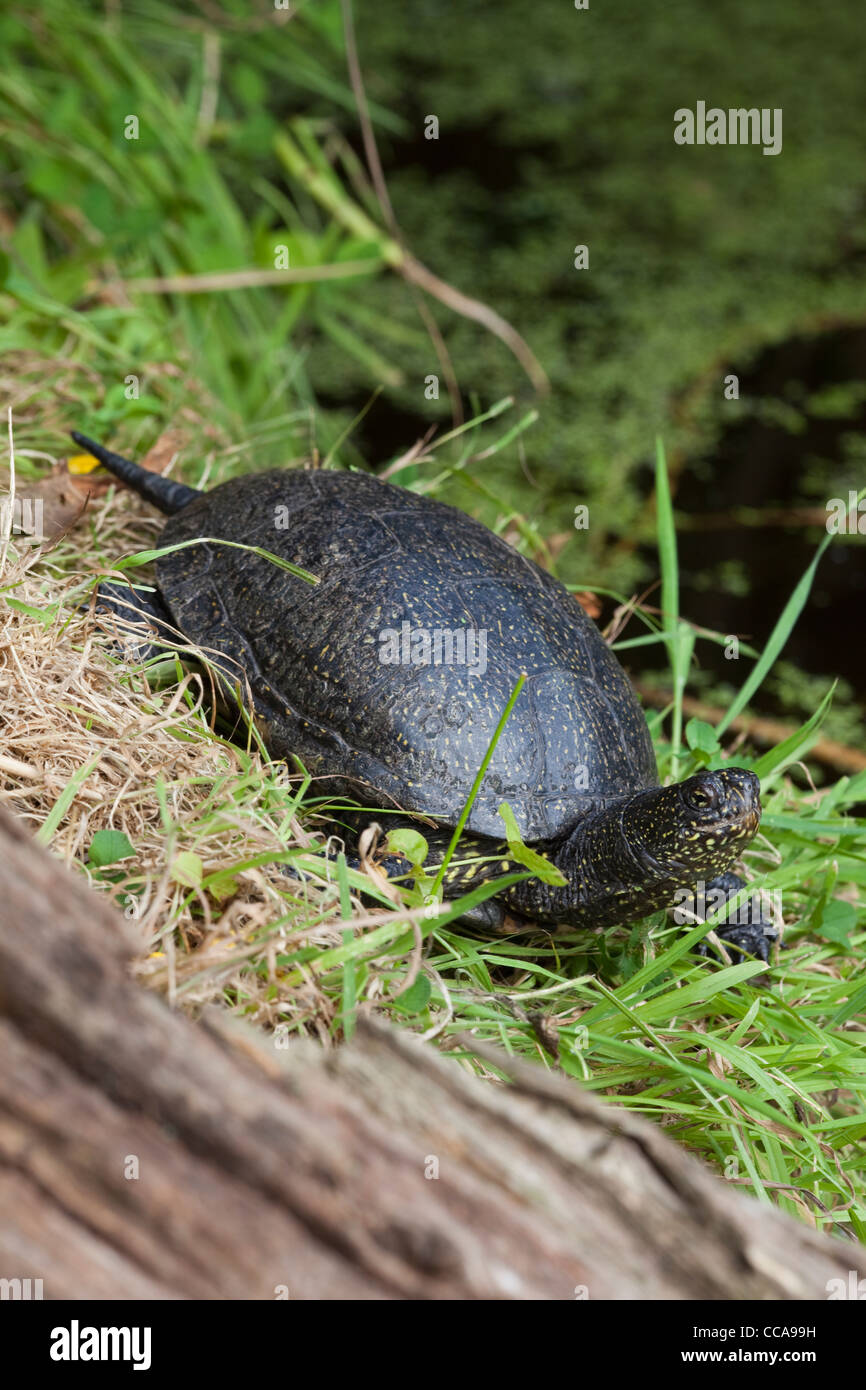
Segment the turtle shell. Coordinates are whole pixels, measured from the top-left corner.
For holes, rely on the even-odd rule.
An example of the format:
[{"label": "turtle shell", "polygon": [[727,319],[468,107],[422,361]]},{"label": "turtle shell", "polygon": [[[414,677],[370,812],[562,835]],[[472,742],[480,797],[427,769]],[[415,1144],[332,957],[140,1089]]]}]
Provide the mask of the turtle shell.
[{"label": "turtle shell", "polygon": [[297,755],[310,772],[367,804],[428,813],[452,825],[461,812],[508,699],[522,672],[528,677],[498,744],[467,823],[477,833],[502,837],[501,801],[509,802],[525,840],[542,841],[566,830],[588,811],[658,783],[648,727],[633,688],[593,622],[559,582],[462,511],[359,472],[271,471],[234,479],[203,495],[170,519],[162,535],[163,546],[203,537],[261,547],[317,575],[315,587],[247,550],[208,543],[186,547],[157,561],[158,585],[178,627],[198,645],[222,654],[249,682],[269,747],[276,756]]}]

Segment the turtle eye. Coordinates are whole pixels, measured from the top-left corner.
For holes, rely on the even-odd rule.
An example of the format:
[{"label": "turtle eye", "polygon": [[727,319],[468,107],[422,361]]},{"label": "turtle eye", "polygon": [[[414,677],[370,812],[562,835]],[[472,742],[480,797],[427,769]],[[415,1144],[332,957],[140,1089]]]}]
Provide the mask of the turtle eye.
[{"label": "turtle eye", "polygon": [[689,805],[697,810],[713,810],[718,809],[720,802],[719,792],[713,782],[707,781],[690,788],[685,793],[685,797]]}]

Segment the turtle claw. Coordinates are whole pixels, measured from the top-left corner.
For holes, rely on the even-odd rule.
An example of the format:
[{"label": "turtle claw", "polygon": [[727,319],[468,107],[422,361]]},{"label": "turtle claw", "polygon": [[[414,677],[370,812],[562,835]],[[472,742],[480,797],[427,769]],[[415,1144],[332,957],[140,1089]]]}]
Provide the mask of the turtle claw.
[{"label": "turtle claw", "polygon": [[[764,920],[742,926],[723,927],[716,933],[730,955],[732,964],[738,964],[749,958],[755,958],[769,964],[770,948],[779,935],[777,929]],[[698,945],[697,950],[699,954],[706,957],[713,954],[713,948],[704,940]]]},{"label": "turtle claw", "polygon": [[[779,930],[764,918],[757,900],[753,899],[741,905],[737,912],[738,921],[718,926],[716,933],[720,941],[726,948],[733,964],[738,964],[748,959],[757,959],[769,964],[770,951],[773,944],[779,937]],[[733,873],[729,872],[718,877],[707,885],[703,900],[706,904],[706,892],[725,893],[729,899],[745,886],[745,880]],[[715,954],[712,947],[704,939],[696,948],[699,954],[705,957]],[[705,906],[700,915],[707,915]]]}]

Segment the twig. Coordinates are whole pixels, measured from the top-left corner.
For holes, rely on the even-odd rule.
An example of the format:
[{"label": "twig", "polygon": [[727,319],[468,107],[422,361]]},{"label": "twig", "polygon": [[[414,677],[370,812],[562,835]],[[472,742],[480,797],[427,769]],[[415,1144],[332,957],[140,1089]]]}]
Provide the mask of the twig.
[{"label": "twig", "polygon": [[[369,112],[355,37],[351,0],[341,0],[348,69],[357,109],[368,168],[382,213],[391,234],[407,255],[405,243],[391,203]],[[437,323],[416,287],[410,282],[416,306],[433,344],[444,376],[452,407],[452,418],[455,428],[463,423],[464,415],[459,385],[450,355]]]},{"label": "twig", "polygon": [[196,141],[199,146],[207,145],[214,124],[219,96],[220,62],[220,35],[214,31],[209,29],[203,33],[203,82],[197,121]]},{"label": "twig", "polygon": [[345,278],[376,273],[381,269],[382,261],[375,257],[289,269],[252,269],[161,277],[148,277],[124,281],[127,290],[142,293],[196,293],[283,285]]},{"label": "twig", "polygon": [[[819,738],[809,750],[809,755],[844,773],[854,774],[866,769],[866,754],[834,740]],[[740,715],[731,721],[730,728],[764,744],[774,745],[792,736],[797,731],[793,725],[763,717]],[[710,724],[716,724],[723,716],[725,710],[705,703],[686,694],[681,702],[685,712]],[[655,708],[665,708],[672,700],[671,692],[661,690],[638,681],[634,683],[644,700]]]},{"label": "twig", "polygon": [[524,340],[511,325],[487,306],[446,284],[403,249],[397,239],[383,236],[382,229],[330,179],[312,165],[285,130],[275,136],[275,150],[292,176],[298,179],[327,212],[353,235],[379,243],[382,257],[389,266],[461,315],[478,322],[506,344],[520,363],[540,395],[549,392],[549,382],[544,370]]}]

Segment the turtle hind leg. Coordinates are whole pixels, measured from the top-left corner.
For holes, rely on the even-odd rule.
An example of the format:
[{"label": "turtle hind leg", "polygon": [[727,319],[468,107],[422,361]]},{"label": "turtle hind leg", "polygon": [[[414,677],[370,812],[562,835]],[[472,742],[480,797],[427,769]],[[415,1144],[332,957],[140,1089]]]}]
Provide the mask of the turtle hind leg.
[{"label": "turtle hind leg", "polygon": [[[775,926],[764,917],[759,898],[754,894],[734,910],[734,919],[717,927],[716,934],[723,943],[730,948],[732,962],[736,964],[750,956],[768,963],[771,947],[779,934]],[[702,886],[703,892],[692,895],[696,915],[705,917],[721,905],[723,898],[726,902],[747,885],[747,880],[732,872],[726,872]],[[697,947],[699,954],[708,955],[711,949],[704,941]]]},{"label": "turtle hind leg", "polygon": [[[158,591],[146,592],[116,581],[103,581],[96,589],[96,609],[99,614],[112,615],[122,621],[118,625],[115,646],[134,662],[141,663],[174,654],[178,640],[176,628],[171,615]],[[136,633],[125,625],[133,623],[137,625],[146,623],[150,633]]]}]

